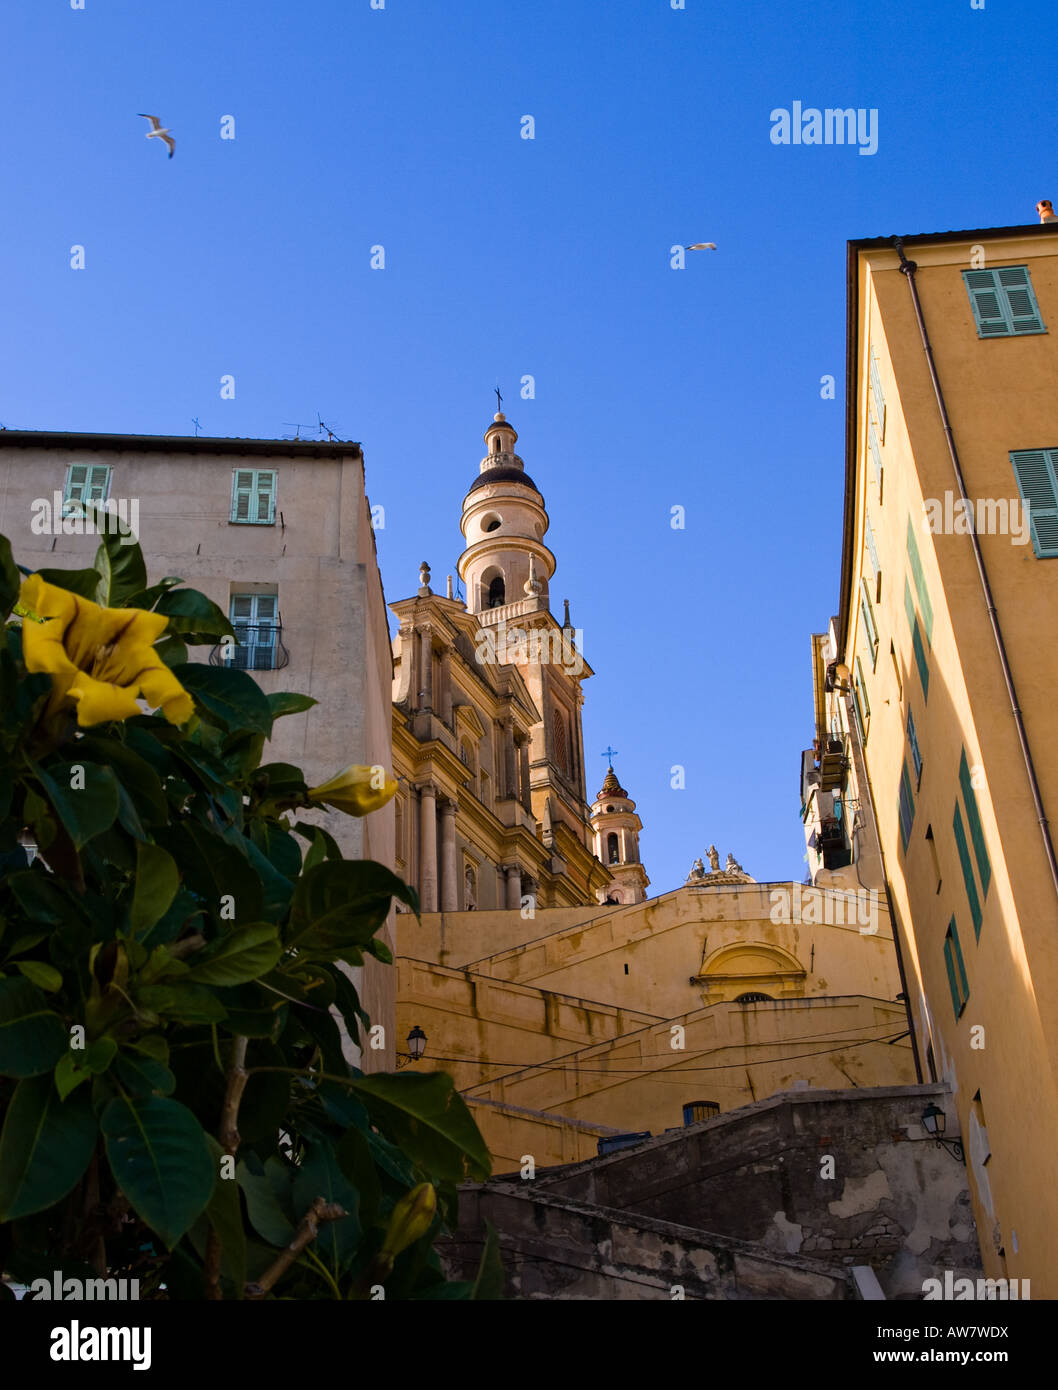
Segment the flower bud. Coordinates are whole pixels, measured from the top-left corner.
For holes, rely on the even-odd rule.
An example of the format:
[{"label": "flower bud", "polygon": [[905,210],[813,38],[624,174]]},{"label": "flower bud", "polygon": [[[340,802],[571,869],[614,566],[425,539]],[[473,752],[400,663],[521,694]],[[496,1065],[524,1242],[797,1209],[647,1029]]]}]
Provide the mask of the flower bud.
[{"label": "flower bud", "polygon": [[324,803],[344,813],[356,816],[364,816],[384,806],[397,791],[397,782],[380,766],[351,765],[328,781],[315,788],[310,788],[307,795],[310,801]]},{"label": "flower bud", "polygon": [[436,1214],[437,1200],[435,1189],[430,1183],[421,1183],[399,1200],[394,1208],[384,1242],[379,1253],[380,1259],[390,1263],[403,1251],[425,1235],[429,1230]]}]

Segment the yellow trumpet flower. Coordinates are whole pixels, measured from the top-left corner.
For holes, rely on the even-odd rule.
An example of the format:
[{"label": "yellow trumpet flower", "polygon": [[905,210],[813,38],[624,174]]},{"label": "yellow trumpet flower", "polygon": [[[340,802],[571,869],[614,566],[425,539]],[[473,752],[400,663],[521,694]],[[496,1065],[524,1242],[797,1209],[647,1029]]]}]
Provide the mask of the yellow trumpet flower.
[{"label": "yellow trumpet flower", "polygon": [[48,713],[76,705],[78,726],[86,727],[110,720],[123,720],[141,713],[140,696],[174,725],[186,723],[194,712],[192,699],[152,647],[167,627],[167,618],[145,610],[105,608],[32,575],[21,584],[20,607],[26,613],[22,627],[23,656],[28,672],[45,672],[53,678]]},{"label": "yellow trumpet flower", "polygon": [[324,803],[349,815],[364,816],[384,806],[396,794],[398,783],[380,766],[351,765],[328,781],[308,791],[308,800]]},{"label": "yellow trumpet flower", "polygon": [[433,1222],[437,1207],[436,1191],[430,1183],[422,1183],[407,1193],[395,1204],[384,1241],[379,1253],[379,1260],[391,1266],[397,1256],[428,1232]]}]

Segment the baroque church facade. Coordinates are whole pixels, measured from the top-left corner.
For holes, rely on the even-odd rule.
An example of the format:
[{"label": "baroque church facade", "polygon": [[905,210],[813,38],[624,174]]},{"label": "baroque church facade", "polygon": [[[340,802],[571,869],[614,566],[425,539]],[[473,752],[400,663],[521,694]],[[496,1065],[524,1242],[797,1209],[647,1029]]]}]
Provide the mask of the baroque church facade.
[{"label": "baroque church facade", "polygon": [[484,434],[485,454],[463,501],[461,523],[465,544],[457,566],[467,600],[432,592],[429,565],[422,565],[417,594],[389,605],[400,621],[394,644],[393,765],[401,787],[395,805],[397,871],[418,890],[424,913],[549,908],[642,900],[648,881],[638,856],[639,818],[611,772],[592,806],[587,802],[582,722],[583,682],[592,675],[566,600],[561,621],[553,614],[549,592],[557,561],[545,542],[549,521],[543,496],[515,450],[517,432],[499,411]]},{"label": "baroque church facade", "polygon": [[467,599],[433,593],[425,563],[416,595],[390,604],[400,623],[394,643],[393,765],[400,784],[396,807],[396,870],[420,892],[422,920],[397,916],[397,1049],[412,1028],[426,1036],[425,1054],[401,1064],[451,1073],[502,1172],[516,1169],[526,1153],[544,1166],[583,1160],[627,1133],[661,1132],[687,1117],[729,1112],[791,1087],[841,1088],[906,1083],[914,1079],[899,977],[884,903],[865,933],[849,901],[838,911],[802,911],[801,885],[757,883],[730,855],[724,868],[713,845],[675,890],[647,898],[650,882],[639,854],[640,817],[611,764],[593,801],[588,801],[582,728],[583,684],[592,674],[565,601],[558,619],[549,597],[557,563],[546,543],[549,520],[543,495],[515,451],[517,432],[499,412],[484,433],[485,454],[461,506],[464,548],[457,565]]}]

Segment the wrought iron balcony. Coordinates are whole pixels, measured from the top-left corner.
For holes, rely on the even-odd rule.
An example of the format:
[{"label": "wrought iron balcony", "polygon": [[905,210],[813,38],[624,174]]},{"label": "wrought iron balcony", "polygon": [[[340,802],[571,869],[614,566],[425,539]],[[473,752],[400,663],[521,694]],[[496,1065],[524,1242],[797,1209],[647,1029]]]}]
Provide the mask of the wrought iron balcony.
[{"label": "wrought iron balcony", "polygon": [[245,670],[276,670],[285,667],[289,661],[289,654],[282,641],[282,627],[277,625],[253,625],[234,623],[237,646],[229,641],[220,643],[211,650],[210,664]]}]

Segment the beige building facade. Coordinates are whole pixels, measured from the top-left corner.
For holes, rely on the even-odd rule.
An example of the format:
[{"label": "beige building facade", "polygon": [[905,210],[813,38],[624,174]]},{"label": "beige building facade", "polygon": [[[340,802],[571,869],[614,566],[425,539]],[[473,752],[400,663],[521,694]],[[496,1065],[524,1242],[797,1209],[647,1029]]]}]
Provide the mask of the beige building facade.
[{"label": "beige building facade", "polygon": [[1053,223],[850,243],[846,496],[839,615],[812,643],[817,716],[814,747],[802,758],[802,800],[816,882],[885,876],[925,1080],[942,1079],[952,1090],[956,1112],[948,1126],[962,1137],[986,1272],[992,1277],[1031,1278],[1032,1297],[1058,1297],[1058,1189],[1053,1180],[1058,1111],[1058,876],[1051,826],[1058,807],[1058,746],[1053,736],[1058,657],[1051,637],[1058,597],[1058,229]]},{"label": "beige building facade", "polygon": [[[143,548],[150,583],[176,575],[211,598],[231,619],[241,640],[232,661],[248,669],[266,692],[290,690],[308,694],[319,702],[311,711],[278,719],[264,759],[301,765],[312,786],[352,763],[391,766],[390,717],[391,655],[362,451],[356,443],[0,431],[0,531],[10,538],[17,561],[27,567],[76,568],[91,565],[99,537],[77,533],[75,520],[61,518],[65,500],[107,502],[130,523]],[[362,820],[334,813],[320,819],[348,855],[393,864],[394,812],[391,805]],[[394,970],[372,961],[356,974],[365,1009],[386,1027],[388,1050],[367,1052],[364,1067],[393,1065]],[[220,661],[221,653],[194,647],[191,659]]]}]

